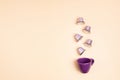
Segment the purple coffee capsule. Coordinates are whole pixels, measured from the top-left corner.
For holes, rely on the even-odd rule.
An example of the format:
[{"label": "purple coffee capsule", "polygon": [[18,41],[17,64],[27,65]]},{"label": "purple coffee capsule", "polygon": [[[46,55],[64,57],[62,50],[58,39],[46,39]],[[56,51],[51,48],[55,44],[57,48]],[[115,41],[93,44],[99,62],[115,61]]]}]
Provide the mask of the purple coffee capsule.
[{"label": "purple coffee capsule", "polygon": [[92,42],[94,42],[90,39],[87,39],[84,44],[87,46],[92,46]]},{"label": "purple coffee capsule", "polygon": [[81,23],[81,24],[85,24],[85,22],[83,18],[84,17],[79,17],[78,19],[77,17],[76,24]]},{"label": "purple coffee capsule", "polygon": [[79,47],[78,49],[77,47],[77,51],[81,56],[85,51],[85,49],[81,47]]},{"label": "purple coffee capsule", "polygon": [[85,32],[90,33],[91,31],[91,27],[89,26],[84,26],[86,27],[82,30]]},{"label": "purple coffee capsule", "polygon": [[75,34],[74,37],[77,43],[81,38],[82,40],[83,36],[79,34]]}]

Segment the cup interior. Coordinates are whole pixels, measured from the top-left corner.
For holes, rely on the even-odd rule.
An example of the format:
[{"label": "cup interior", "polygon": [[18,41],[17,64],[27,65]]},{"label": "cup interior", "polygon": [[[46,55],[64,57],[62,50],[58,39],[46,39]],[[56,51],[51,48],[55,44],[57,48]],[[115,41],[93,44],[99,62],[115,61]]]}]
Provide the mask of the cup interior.
[{"label": "cup interior", "polygon": [[81,58],[76,61],[79,63],[90,63],[92,61],[88,58]]}]

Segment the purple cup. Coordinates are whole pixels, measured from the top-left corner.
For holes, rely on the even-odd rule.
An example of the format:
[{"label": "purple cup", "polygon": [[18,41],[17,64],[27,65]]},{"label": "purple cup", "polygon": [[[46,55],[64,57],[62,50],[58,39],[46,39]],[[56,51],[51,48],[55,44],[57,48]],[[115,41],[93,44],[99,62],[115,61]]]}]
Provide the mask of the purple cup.
[{"label": "purple cup", "polygon": [[88,73],[90,69],[94,62],[94,59],[90,58],[81,58],[77,59],[77,62],[80,69],[82,73]]}]

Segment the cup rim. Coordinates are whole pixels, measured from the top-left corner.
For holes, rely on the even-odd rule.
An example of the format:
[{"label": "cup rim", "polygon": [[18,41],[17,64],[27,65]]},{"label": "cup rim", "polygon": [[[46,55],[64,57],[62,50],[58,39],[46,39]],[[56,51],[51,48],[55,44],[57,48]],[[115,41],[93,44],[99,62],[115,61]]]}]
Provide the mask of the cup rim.
[{"label": "cup rim", "polygon": [[[78,64],[83,64],[84,65],[85,64],[89,64],[91,62],[91,58],[87,58],[85,57],[83,58],[78,58],[77,60]],[[83,60],[81,59],[86,59],[90,61],[85,63],[79,61],[79,60]]]}]

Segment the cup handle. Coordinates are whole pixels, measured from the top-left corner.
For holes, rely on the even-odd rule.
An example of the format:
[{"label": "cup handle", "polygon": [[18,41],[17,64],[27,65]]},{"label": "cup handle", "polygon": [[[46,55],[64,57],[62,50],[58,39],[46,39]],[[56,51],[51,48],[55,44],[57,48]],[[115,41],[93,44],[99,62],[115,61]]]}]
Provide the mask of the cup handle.
[{"label": "cup handle", "polygon": [[95,64],[94,63],[94,59],[91,58],[91,65]]}]

